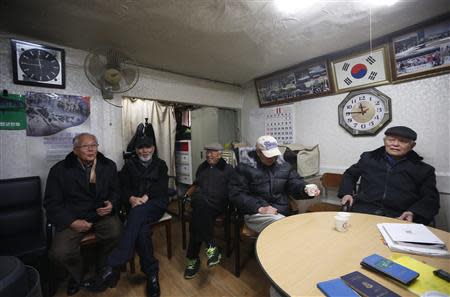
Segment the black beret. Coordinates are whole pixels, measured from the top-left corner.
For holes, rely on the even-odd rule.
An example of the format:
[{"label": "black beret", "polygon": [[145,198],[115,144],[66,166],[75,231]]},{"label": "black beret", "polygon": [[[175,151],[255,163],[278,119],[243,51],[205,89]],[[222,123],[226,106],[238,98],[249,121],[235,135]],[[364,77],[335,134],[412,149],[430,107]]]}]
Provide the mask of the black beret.
[{"label": "black beret", "polygon": [[417,134],[415,131],[408,127],[404,126],[393,126],[395,127],[391,127],[385,131],[385,135],[390,135],[403,137],[414,141],[417,139]]},{"label": "black beret", "polygon": [[153,139],[147,136],[141,136],[143,137],[139,137],[136,139],[135,146],[136,148],[149,147],[153,146],[154,144],[154,143]]}]

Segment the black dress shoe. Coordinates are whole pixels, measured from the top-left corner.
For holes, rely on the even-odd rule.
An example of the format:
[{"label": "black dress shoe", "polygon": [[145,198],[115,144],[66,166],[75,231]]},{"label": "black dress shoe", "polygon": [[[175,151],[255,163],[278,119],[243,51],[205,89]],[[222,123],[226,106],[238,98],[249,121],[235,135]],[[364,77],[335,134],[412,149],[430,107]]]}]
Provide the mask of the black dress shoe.
[{"label": "black dress shoe", "polygon": [[147,296],[150,297],[160,297],[160,289],[158,277],[158,274],[157,274],[150,276],[147,280],[147,286],[146,284],[147,290]]},{"label": "black dress shoe", "polygon": [[102,270],[101,274],[96,278],[94,282],[90,281],[89,284],[85,284],[87,289],[94,292],[101,292],[105,291],[108,287],[110,288],[114,288],[117,284],[120,278],[120,272],[110,266],[105,266]]},{"label": "black dress shoe", "polygon": [[67,287],[67,291],[66,292],[68,296],[71,296],[77,293],[80,289],[80,284],[77,282],[71,277],[70,277],[68,281]]}]

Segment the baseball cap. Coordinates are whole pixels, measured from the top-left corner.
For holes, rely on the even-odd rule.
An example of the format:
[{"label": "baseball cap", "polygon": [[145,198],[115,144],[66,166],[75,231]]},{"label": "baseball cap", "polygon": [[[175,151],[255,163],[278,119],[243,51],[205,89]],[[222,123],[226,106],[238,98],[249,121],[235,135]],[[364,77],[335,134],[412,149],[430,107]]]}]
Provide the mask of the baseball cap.
[{"label": "baseball cap", "polygon": [[281,153],[279,149],[278,150],[278,145],[277,140],[273,137],[269,135],[265,135],[258,138],[256,144],[256,148],[260,150],[263,154],[265,157],[270,158],[281,155]]}]

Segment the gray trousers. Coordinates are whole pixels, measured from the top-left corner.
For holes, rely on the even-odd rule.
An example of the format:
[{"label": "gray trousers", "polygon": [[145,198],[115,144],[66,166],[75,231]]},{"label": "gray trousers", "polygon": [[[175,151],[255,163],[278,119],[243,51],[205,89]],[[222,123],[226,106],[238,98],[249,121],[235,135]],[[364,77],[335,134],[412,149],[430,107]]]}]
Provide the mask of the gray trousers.
[{"label": "gray trousers", "polygon": [[251,229],[259,233],[266,227],[275,221],[276,221],[285,217],[284,215],[280,214],[272,215],[274,214],[261,214],[257,214],[249,215],[245,215],[244,218],[245,224]]},{"label": "gray trousers", "polygon": [[[69,228],[63,229],[65,230],[55,232],[49,255],[52,260],[64,266],[76,282],[81,282],[82,278],[82,259],[80,251],[80,242],[86,233],[82,232],[77,232]],[[121,234],[122,228],[122,224],[117,216],[106,216],[93,224],[91,231],[96,235],[97,241],[96,245],[99,249],[99,256],[97,265],[100,267],[104,266],[106,262],[106,258],[111,251],[117,244]]]}]

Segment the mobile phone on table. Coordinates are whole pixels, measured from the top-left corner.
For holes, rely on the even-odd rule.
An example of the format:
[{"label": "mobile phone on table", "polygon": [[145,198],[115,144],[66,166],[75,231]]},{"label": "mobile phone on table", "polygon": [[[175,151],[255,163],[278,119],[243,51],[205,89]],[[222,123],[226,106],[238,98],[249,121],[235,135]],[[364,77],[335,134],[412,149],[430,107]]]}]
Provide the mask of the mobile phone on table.
[{"label": "mobile phone on table", "polygon": [[433,270],[433,274],[442,279],[447,280],[445,281],[450,282],[450,273],[441,269],[439,269],[434,271]]},{"label": "mobile phone on table", "polygon": [[360,263],[363,267],[367,269],[378,273],[401,283],[405,285],[410,285],[413,281],[419,277],[419,273],[379,255],[378,254],[374,254],[367,257]]}]

